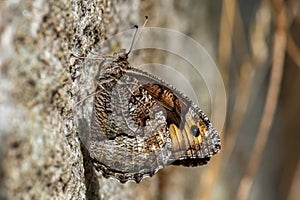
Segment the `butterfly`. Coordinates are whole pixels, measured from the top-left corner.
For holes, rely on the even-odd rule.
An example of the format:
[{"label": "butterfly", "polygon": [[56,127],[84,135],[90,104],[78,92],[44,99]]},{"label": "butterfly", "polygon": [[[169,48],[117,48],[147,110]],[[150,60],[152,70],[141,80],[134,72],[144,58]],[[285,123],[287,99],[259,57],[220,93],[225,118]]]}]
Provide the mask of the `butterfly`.
[{"label": "butterfly", "polygon": [[122,49],[114,53],[112,57],[104,60],[99,67],[99,71],[95,79],[96,90],[94,94],[93,107],[89,129],[87,147],[94,166],[97,171],[101,172],[104,177],[114,177],[122,183],[132,180],[138,183],[145,177],[150,177],[156,173],[159,169],[169,165],[178,165],[190,167],[204,165],[209,161],[211,156],[219,152],[221,148],[220,138],[218,133],[202,110],[185,95],[169,84],[155,76],[133,67],[128,63],[128,57],[130,53],[134,42],[133,41],[129,51]]}]

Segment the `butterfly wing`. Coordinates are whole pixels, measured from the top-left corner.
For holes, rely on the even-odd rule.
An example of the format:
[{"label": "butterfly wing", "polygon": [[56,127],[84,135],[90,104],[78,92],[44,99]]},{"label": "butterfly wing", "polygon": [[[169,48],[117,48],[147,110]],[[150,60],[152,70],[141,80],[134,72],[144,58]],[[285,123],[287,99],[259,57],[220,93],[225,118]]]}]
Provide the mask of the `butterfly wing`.
[{"label": "butterfly wing", "polygon": [[152,176],[159,169],[169,164],[189,166],[195,166],[205,164],[213,154],[217,153],[220,149],[220,140],[218,134],[204,113],[184,95],[163,81],[154,76],[139,70],[132,68],[123,66],[119,63],[109,62],[97,79],[97,93],[94,99],[94,105],[90,128],[89,145],[89,152],[94,161],[96,169],[103,172],[104,177],[114,177],[123,182],[130,180],[134,180],[138,183],[144,176]]},{"label": "butterfly wing", "polygon": [[143,84],[143,88],[149,93],[156,102],[164,108],[166,115],[167,128],[170,133],[172,144],[172,153],[169,159],[169,164],[188,166],[196,166],[206,164],[210,157],[220,151],[220,139],[218,134],[206,115],[202,112],[200,108],[196,105],[186,96],[170,85],[152,75],[136,69],[131,69],[133,71],[127,72],[136,78],[139,82]]},{"label": "butterfly wing", "polygon": [[150,94],[141,86],[144,84],[139,82],[136,76],[123,70],[119,70],[118,66],[110,66],[114,63],[109,63],[109,69],[115,67],[114,71],[105,70],[100,74],[97,80],[97,89],[94,99],[94,105],[89,134],[89,149],[90,155],[93,159],[95,167],[106,177],[114,177],[123,182],[130,180],[138,182],[144,177],[151,176],[158,170],[167,165],[172,152],[171,139],[167,126],[165,110],[161,105],[157,104]]}]

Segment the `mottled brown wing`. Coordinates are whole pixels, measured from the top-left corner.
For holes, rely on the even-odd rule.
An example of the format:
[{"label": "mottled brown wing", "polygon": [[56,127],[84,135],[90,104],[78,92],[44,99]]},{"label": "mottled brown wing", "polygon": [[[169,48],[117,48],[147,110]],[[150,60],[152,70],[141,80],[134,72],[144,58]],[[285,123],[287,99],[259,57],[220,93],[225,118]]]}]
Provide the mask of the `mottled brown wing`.
[{"label": "mottled brown wing", "polygon": [[146,90],[156,102],[165,109],[167,125],[169,130],[172,142],[172,154],[169,161],[170,164],[188,166],[196,166],[206,164],[212,155],[216,154],[220,149],[220,139],[218,134],[205,114],[201,111],[199,107],[192,102],[189,98],[170,85],[152,75],[136,69],[126,71],[126,75],[135,77],[142,85],[142,88]]},{"label": "mottled brown wing", "polygon": [[159,170],[169,164],[189,166],[196,166],[205,164],[211,156],[217,153],[220,149],[220,142],[219,135],[203,112],[183,94],[168,84],[152,75],[136,69],[129,67],[127,60],[117,56],[115,61],[107,61],[101,66],[101,70],[96,79],[97,83],[96,94],[94,98],[93,110],[89,133],[89,144],[88,149],[96,167],[106,177],[113,177],[123,182],[130,180],[138,182],[144,177],[151,176]]},{"label": "mottled brown wing", "polygon": [[104,177],[114,177],[123,183],[129,180],[133,180],[139,182],[143,177],[151,176],[159,170],[168,164],[172,151],[171,140],[166,121],[165,109],[155,101],[135,76],[130,73],[126,73],[120,65],[120,63],[108,62],[104,63],[103,70],[97,77],[97,84],[96,94],[94,98],[93,110],[89,134],[89,145],[88,149],[93,160],[95,168],[102,173]]},{"label": "mottled brown wing", "polygon": [[137,79],[144,89],[152,96],[155,101],[165,109],[167,115],[167,119],[168,125],[175,124],[179,127],[183,120],[182,118],[188,110],[192,103],[188,98],[170,85],[152,75],[137,69],[133,69],[128,71],[127,69],[126,74],[133,77]]}]

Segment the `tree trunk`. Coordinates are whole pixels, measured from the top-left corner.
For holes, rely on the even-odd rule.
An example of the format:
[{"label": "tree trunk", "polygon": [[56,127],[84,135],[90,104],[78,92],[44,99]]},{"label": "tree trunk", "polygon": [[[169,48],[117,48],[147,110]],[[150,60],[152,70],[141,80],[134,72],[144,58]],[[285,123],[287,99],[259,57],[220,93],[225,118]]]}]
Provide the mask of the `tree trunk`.
[{"label": "tree trunk", "polygon": [[[105,35],[115,33],[119,27],[119,16],[116,10],[118,2],[109,0],[96,3],[92,1],[64,1],[1,1],[0,5],[1,21],[1,42],[0,107],[1,117],[0,132],[1,140],[0,181],[0,199],[48,199],[52,197],[56,199],[124,199],[129,198],[130,188],[111,180],[104,180],[100,177],[96,178],[94,172],[89,163],[84,150],[81,146],[73,121],[72,110],[76,88],[81,88],[76,81],[77,65],[71,62],[71,51],[83,53],[89,50],[100,41],[104,40]],[[132,9],[134,4],[127,3],[128,9]],[[119,5],[120,11],[124,10],[125,5]],[[127,13],[128,17],[134,14]]]}]

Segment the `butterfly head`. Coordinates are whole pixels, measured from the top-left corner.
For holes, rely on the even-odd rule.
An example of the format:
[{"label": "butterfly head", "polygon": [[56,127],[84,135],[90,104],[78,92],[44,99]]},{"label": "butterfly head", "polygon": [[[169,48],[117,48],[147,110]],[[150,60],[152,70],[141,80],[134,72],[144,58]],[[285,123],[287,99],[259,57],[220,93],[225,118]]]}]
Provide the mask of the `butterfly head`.
[{"label": "butterfly head", "polygon": [[120,49],[120,50],[115,52],[113,55],[113,60],[116,61],[126,61],[128,58],[128,52],[126,52],[126,49]]}]

